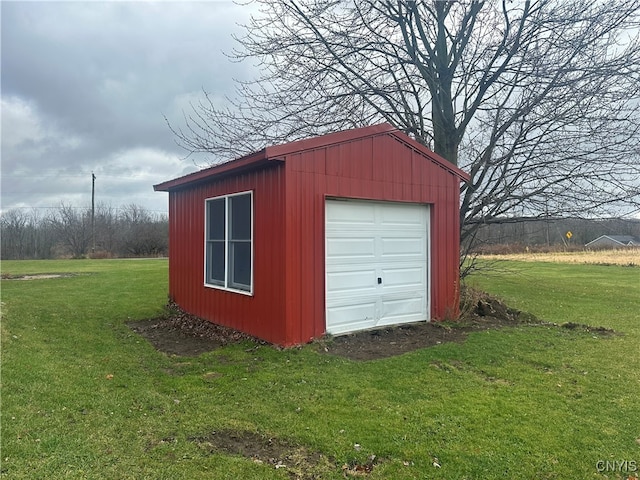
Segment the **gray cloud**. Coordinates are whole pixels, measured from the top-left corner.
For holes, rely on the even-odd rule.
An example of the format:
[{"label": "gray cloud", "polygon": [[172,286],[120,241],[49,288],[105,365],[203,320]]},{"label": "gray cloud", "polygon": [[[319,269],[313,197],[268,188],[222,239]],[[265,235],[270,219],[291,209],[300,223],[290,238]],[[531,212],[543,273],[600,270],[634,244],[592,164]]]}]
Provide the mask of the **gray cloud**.
[{"label": "gray cloud", "polygon": [[193,170],[193,163],[181,160],[185,153],[178,148],[164,121],[163,113],[178,124],[189,101],[200,98],[202,87],[219,99],[233,92],[233,78],[246,78],[251,75],[250,66],[230,62],[222,53],[233,48],[232,32],[239,32],[236,23],[245,23],[250,12],[248,8],[224,2],[2,2],[2,210],[18,206],[52,206],[61,202],[88,203],[90,196],[90,171],[97,173],[97,197],[115,206],[125,203],[138,203],[155,210],[166,210],[166,196],[152,191],[150,185]]}]

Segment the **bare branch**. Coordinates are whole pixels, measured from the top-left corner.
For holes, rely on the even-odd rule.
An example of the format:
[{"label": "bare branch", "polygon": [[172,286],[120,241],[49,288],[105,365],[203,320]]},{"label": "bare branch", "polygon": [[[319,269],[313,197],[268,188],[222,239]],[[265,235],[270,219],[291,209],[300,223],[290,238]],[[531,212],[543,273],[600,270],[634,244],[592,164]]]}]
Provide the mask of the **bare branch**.
[{"label": "bare branch", "polygon": [[589,0],[527,0],[522,2],[377,0],[337,1],[257,0],[262,13],[252,19],[231,58],[258,63],[262,74],[252,82],[238,82],[235,96],[222,101],[207,93],[186,113],[180,128],[174,119],[167,120],[177,140],[189,153],[210,153],[216,163],[271,145],[341,129],[387,121],[469,172],[473,180],[462,188],[461,218],[463,239],[474,239],[478,225],[509,216],[607,214],[616,208],[636,209],[640,203],[640,0],[593,2]]}]

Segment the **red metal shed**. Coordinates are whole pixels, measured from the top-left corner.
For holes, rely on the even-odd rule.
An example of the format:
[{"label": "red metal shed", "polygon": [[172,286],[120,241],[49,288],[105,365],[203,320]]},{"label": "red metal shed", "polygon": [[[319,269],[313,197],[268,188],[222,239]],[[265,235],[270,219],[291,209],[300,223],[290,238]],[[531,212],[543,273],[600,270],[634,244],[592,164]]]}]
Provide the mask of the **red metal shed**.
[{"label": "red metal shed", "polygon": [[169,261],[170,297],[186,311],[218,324],[229,326],[276,344],[288,346],[303,343],[327,333],[339,334],[386,325],[443,318],[457,314],[459,289],[459,181],[470,179],[467,174],[386,123],[265,148],[259,152],[153,186],[156,191],[169,191],[170,255]]}]

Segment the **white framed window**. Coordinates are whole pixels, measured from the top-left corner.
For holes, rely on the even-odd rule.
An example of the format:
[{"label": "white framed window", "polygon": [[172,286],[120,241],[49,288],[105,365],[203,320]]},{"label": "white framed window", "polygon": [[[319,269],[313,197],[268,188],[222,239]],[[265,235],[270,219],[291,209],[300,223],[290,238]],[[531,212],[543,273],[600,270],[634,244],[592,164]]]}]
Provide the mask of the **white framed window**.
[{"label": "white framed window", "polygon": [[253,193],[249,191],[212,198],[205,200],[205,285],[252,295],[253,289]]}]

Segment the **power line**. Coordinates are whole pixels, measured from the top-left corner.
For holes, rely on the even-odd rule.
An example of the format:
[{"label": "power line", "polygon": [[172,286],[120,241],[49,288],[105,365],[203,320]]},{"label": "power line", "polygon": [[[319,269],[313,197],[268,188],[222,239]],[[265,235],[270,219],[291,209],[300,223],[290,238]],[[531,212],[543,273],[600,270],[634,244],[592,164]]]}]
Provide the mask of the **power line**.
[{"label": "power line", "polygon": [[[4,174],[3,172],[2,178],[29,178],[34,180],[56,178],[86,178],[86,174],[50,174],[42,174],[38,173],[36,178],[33,174],[10,174],[12,173]],[[148,175],[139,173],[132,175],[122,175],[104,174],[100,174],[101,178],[102,177],[121,179],[125,179],[140,178]]]},{"label": "power line", "polygon": [[[26,209],[30,210],[51,209],[56,210],[62,208],[59,204],[58,206],[22,206],[12,207],[6,210],[14,210],[19,209],[23,210]],[[169,214],[167,210],[156,210],[148,209],[140,205],[135,205],[141,207],[144,211],[149,212]],[[82,207],[66,206],[65,204],[64,208],[68,209],[77,210],[90,210],[90,207]],[[113,210],[118,211],[125,211],[129,209],[125,206],[119,207],[106,207]],[[100,205],[97,206],[100,207]]]}]

